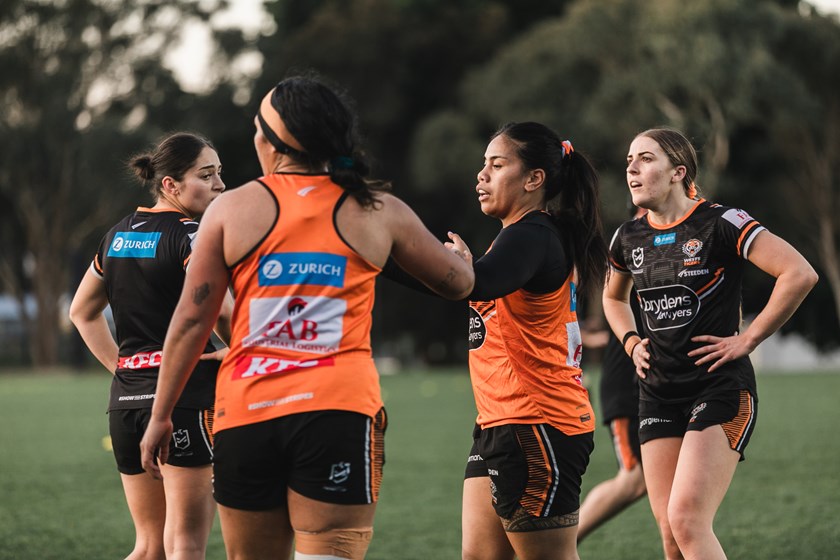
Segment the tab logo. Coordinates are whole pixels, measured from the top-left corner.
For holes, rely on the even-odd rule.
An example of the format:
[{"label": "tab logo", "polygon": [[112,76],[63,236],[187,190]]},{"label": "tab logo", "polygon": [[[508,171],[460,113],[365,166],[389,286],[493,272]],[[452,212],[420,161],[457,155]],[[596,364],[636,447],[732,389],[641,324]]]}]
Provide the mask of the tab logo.
[{"label": "tab logo", "polygon": [[676,240],[676,235],[674,231],[672,233],[656,235],[654,238],[654,246],[658,246],[670,244],[674,244]]},{"label": "tab logo", "polygon": [[259,264],[258,281],[260,286],[316,285],[323,286],[343,287],[346,271],[347,257],[328,253],[301,252],[299,253],[275,253],[262,257]]},{"label": "tab logo", "polygon": [[118,232],[112,241],[107,254],[108,257],[122,258],[154,258],[156,254],[156,250],[161,236],[161,232]]}]

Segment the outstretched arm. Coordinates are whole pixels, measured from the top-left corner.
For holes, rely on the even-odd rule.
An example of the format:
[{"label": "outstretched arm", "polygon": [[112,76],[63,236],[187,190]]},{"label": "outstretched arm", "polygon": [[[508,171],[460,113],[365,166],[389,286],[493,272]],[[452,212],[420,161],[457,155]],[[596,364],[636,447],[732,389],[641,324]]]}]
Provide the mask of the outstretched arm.
[{"label": "outstretched arm", "polygon": [[109,328],[103,312],[108,303],[104,282],[89,270],[85,274],[74,296],[69,313],[71,320],[78,330],[85,343],[93,354],[108,371],[113,375],[117,367],[119,350]]},{"label": "outstretched arm", "polygon": [[760,232],[753,242],[747,259],[765,272],[776,278],[775,286],[767,303],[763,309],[756,317],[745,332],[727,337],[719,337],[708,335],[694,336],[691,341],[708,343],[688,353],[692,357],[697,357],[696,365],[714,362],[709,368],[710,372],[728,362],[747,355],[755,349],[761,342],[779,329],[793,314],[818,280],[816,272],[800,253],[784,240],[768,231]]},{"label": "outstretched arm", "polygon": [[388,224],[393,241],[391,255],[396,263],[404,270],[419,280],[430,289],[442,297],[453,300],[463,299],[473,290],[474,276],[470,260],[463,254],[456,251],[450,251],[428,231],[419,218],[407,205],[395,197],[390,196],[383,198],[388,214]]}]

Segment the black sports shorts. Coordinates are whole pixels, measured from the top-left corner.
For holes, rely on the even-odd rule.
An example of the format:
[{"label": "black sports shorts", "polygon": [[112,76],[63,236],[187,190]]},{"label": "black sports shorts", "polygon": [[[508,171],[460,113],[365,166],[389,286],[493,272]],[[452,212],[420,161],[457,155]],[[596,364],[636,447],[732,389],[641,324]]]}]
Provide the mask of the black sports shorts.
[{"label": "black sports shorts", "polygon": [[476,427],[473,446],[468,459],[465,478],[489,476],[494,508],[499,517],[509,519],[520,506],[534,517],[550,517],[572,513],[579,509],[581,482],[594,446],[593,432],[570,436],[547,424],[510,424],[482,430]]},{"label": "black sports shorts", "polygon": [[640,401],[640,422],[639,437],[642,444],[655,439],[670,437],[683,437],[687,431],[701,431],[709,426],[721,425],[729,441],[730,447],[741,455],[741,461],[745,459],[744,452],[755,426],[757,415],[757,399],[748,391],[744,389],[723,392],[702,396],[692,402],[673,404],[644,400]]},{"label": "black sports shorts", "polygon": [[214,453],[214,497],[219,504],[232,508],[255,511],[274,509],[286,503],[287,487],[310,499],[337,504],[370,504],[377,501],[384,463],[384,435],[387,425],[387,416],[383,407],[373,418],[359,413],[333,410],[298,413],[248,425],[226,429],[216,433]]},{"label": "black sports shorts", "polygon": [[637,416],[630,417],[621,417],[613,418],[609,423],[609,428],[619,469],[625,471],[630,471],[637,465],[641,463],[641,454],[639,436],[639,421]]},{"label": "black sports shorts", "polygon": [[[205,410],[181,408],[175,408],[172,415],[173,427],[173,435],[170,443],[168,464],[180,467],[193,467],[210,465],[213,459],[212,438],[213,410]],[[139,444],[148,425],[151,412],[150,408],[118,409],[109,412],[109,426],[112,445],[119,472],[129,475],[144,473],[141,463]]]}]

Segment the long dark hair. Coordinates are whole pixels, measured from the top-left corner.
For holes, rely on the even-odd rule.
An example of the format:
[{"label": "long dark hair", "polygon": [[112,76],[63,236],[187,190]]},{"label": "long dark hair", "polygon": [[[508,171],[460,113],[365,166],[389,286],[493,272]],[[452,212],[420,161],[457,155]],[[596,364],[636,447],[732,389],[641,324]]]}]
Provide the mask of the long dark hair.
[{"label": "long dark hair", "polygon": [[526,169],[542,169],[545,174],[545,196],[546,208],[560,231],[578,275],[578,284],[582,293],[593,292],[603,281],[607,268],[608,248],[604,238],[600,208],[599,181],[596,171],[586,157],[574,149],[569,141],[563,142],[553,130],[537,122],[509,123],[500,128],[492,137],[505,136],[514,143],[518,155]]},{"label": "long dark hair", "polygon": [[352,104],[345,94],[329,87],[313,75],[289,77],[277,84],[272,93],[271,104],[278,112],[288,131],[303,146],[303,151],[293,150],[290,156],[310,166],[319,166],[326,163],[331,179],[346,190],[364,207],[374,207],[377,202],[374,192],[390,190],[390,183],[368,179],[370,168],[367,156],[360,146],[356,115],[351,109]]},{"label": "long dark hair", "polygon": [[178,181],[182,181],[186,173],[196,162],[202,150],[206,147],[216,150],[209,140],[197,134],[189,132],[176,132],[162,139],[154,149],[146,153],[135,155],[129,160],[128,165],[137,178],[146,184],[156,201],[162,190],[162,178],[169,176]]}]

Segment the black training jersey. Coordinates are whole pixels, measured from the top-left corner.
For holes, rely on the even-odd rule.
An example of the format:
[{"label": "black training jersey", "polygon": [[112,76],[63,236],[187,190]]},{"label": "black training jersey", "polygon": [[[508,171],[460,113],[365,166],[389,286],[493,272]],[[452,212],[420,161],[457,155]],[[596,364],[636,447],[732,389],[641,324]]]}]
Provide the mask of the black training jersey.
[{"label": "black training jersey", "polygon": [[[627,354],[623,346],[610,329],[608,342],[603,351],[601,372],[599,398],[601,406],[600,416],[602,423],[608,426],[613,419],[621,417],[631,418],[638,416],[639,390],[638,376],[631,358]],[[637,300],[633,291],[630,301],[636,324],[636,331],[645,337],[643,325]]]},{"label": "black training jersey", "polygon": [[616,232],[611,243],[610,258],[612,267],[619,272],[632,275],[641,309],[645,336],[650,338],[651,367],[646,379],[641,380],[641,398],[679,402],[690,400],[701,392],[713,392],[732,389],[748,389],[755,396],[755,373],[747,356],[734,360],[709,374],[707,364],[697,367],[687,353],[703,344],[691,342],[691,337],[699,335],[731,336],[739,331],[741,320],[741,284],[744,265],[751,243],[764,228],[745,211],[699,200],[683,219],[665,226],[652,225],[646,215],[622,225]]},{"label": "black training jersey", "polygon": [[[92,273],[103,279],[113,315],[119,352],[118,364],[111,390],[109,410],[152,407],[163,344],[169,324],[183,287],[186,267],[191,254],[191,245],[198,226],[197,222],[174,210],[157,210],[138,208],[136,212],[123,219],[104,236],[91,266]],[[212,408],[218,361],[200,361],[176,406],[194,408]],[[214,348],[208,339],[204,352],[212,352]]]}]

